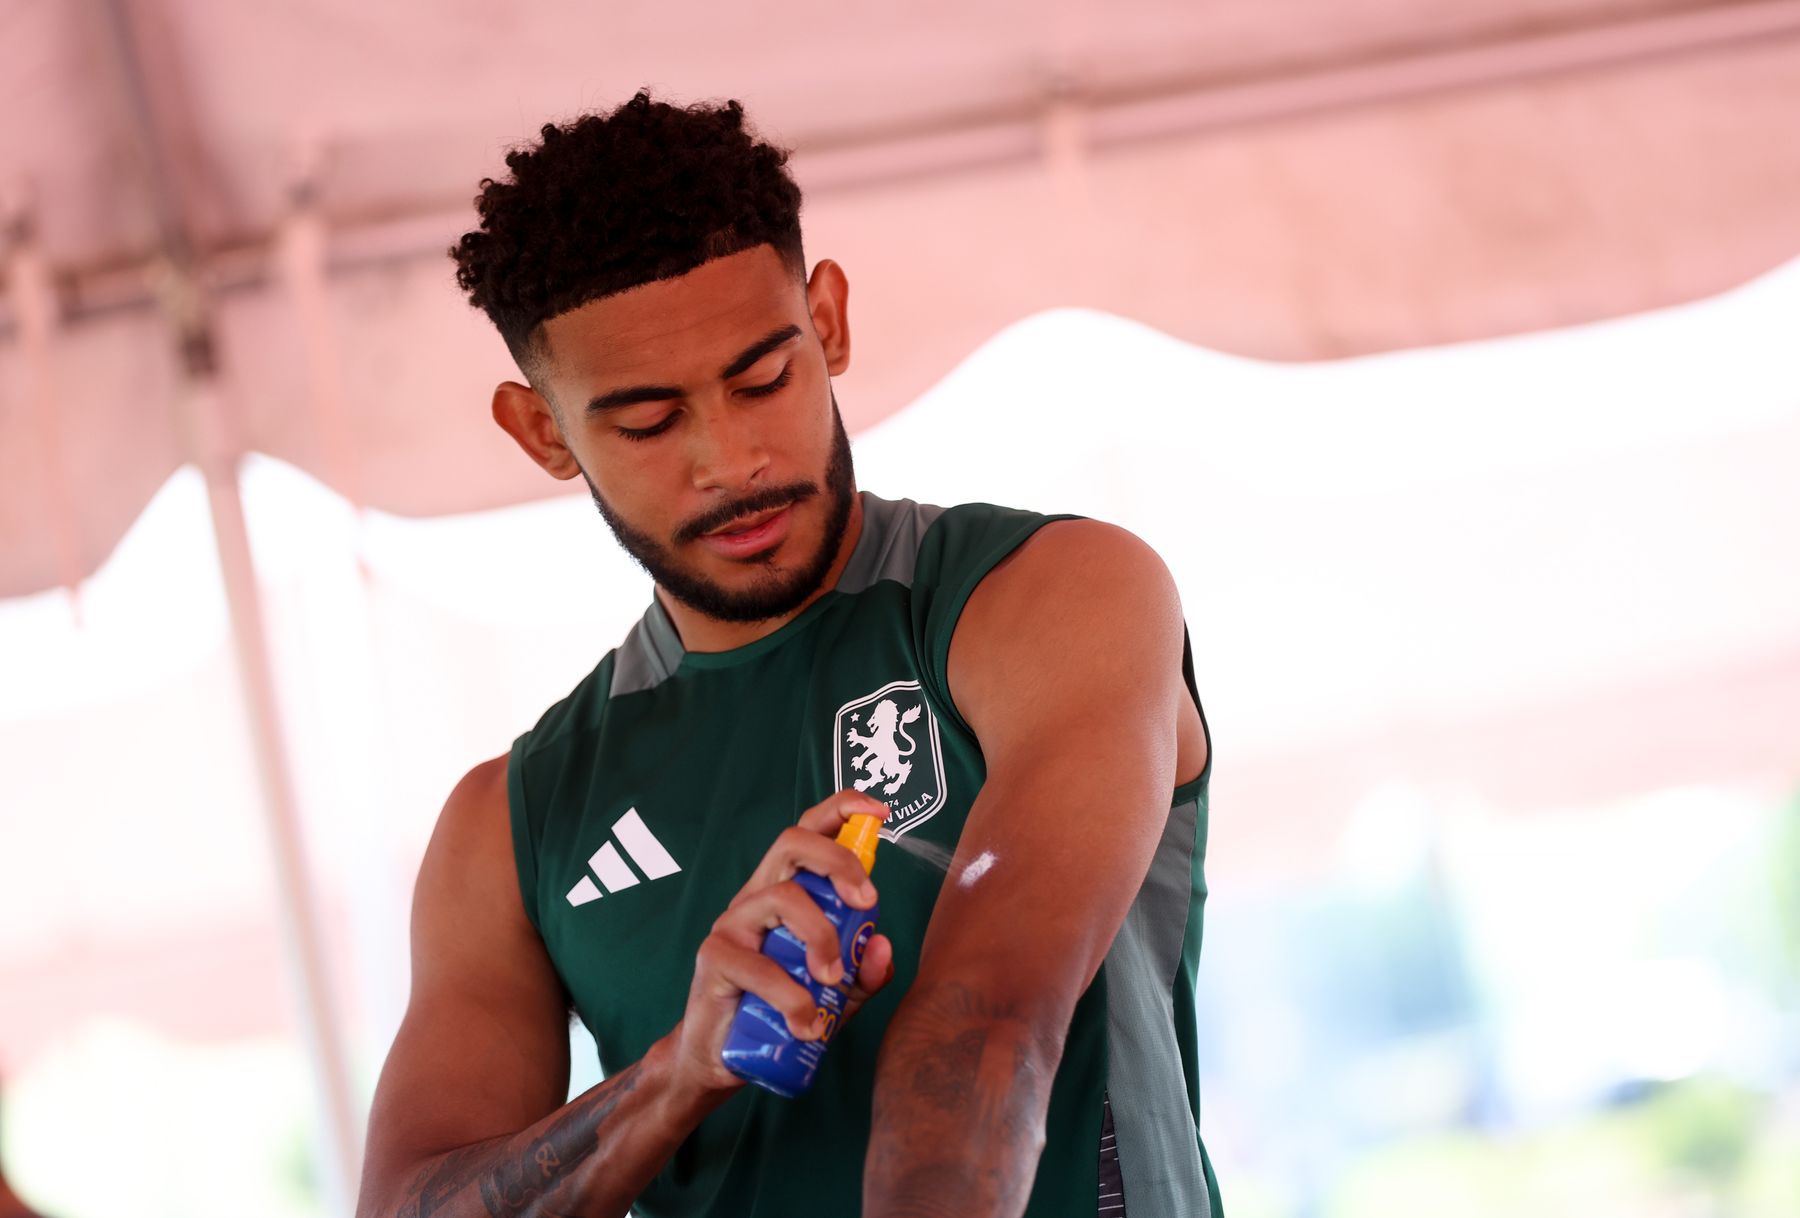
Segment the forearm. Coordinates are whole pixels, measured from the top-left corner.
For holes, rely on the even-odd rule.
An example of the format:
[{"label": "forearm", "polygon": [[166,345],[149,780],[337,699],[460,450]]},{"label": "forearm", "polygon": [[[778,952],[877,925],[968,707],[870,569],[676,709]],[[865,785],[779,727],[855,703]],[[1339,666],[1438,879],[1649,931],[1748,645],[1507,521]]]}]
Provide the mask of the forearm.
[{"label": "forearm", "polygon": [[578,1214],[583,1218],[614,1218],[627,1213],[635,1199],[704,1116],[729,1097],[727,1092],[696,1094],[675,1086],[672,1033],[636,1063],[615,1073],[528,1128],[438,1154],[420,1164],[409,1185],[374,1206],[366,1195],[358,1218],[545,1218]]},{"label": "forearm", "polygon": [[871,1141],[865,1171],[863,1218],[1010,1218],[1024,1211],[1043,1146],[1050,1087],[1061,1054],[1063,1027],[1047,1032],[1042,1012],[995,1000],[957,982],[913,988],[890,1022],[877,1068]]}]

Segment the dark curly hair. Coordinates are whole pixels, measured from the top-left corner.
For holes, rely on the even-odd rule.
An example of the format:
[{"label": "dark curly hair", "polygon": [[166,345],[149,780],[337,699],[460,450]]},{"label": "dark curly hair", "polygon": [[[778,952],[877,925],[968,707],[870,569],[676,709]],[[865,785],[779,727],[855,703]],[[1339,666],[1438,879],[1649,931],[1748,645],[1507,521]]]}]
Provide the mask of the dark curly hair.
[{"label": "dark curly hair", "polygon": [[541,322],[591,301],[640,285],[685,274],[705,262],[765,243],[774,248],[798,279],[806,275],[799,222],[801,192],[785,166],[790,152],[754,137],[739,101],[679,107],[652,99],[644,89],[609,113],[584,115],[564,125],[543,125],[539,144],[508,153],[509,180],[482,179],[476,200],[481,228],[464,234],[449,251],[457,266],[457,283],[494,323],[520,367],[530,375]]}]

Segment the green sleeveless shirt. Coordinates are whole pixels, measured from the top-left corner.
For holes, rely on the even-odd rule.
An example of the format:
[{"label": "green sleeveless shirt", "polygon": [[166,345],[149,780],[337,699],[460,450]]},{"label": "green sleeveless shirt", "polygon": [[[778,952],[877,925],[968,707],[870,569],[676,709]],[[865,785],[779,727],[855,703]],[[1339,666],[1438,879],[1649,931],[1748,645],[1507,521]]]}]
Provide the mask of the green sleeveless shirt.
[{"label": "green sleeveless shirt", "polygon": [[[625,640],[511,747],[508,770],[512,833],[524,904],[610,1073],[638,1059],[683,1016],[697,948],[780,831],[833,791],[856,785],[893,809],[882,836],[910,835],[952,850],[985,774],[980,746],[947,694],[946,655],[960,612],[979,580],[1052,517],[973,503],[945,509],[863,495],[863,530],[837,585],[772,634],[729,652],[690,654],[656,602]],[[1026,1218],[1095,1218],[1103,1176],[1122,1182],[1128,1218],[1204,1218],[1221,1214],[1210,1164],[1199,1139],[1194,987],[1202,924],[1209,759],[1200,777],[1173,790],[1169,817],[1148,874],[1094,982],[1078,1002],[1049,1101],[1047,1135]],[[880,930],[893,940],[895,977],[833,1040],[809,1094],[789,1101],[747,1086],[704,1120],[635,1203],[641,1218],[841,1218],[859,1213],[876,1058],[888,1020],[916,974],[919,946],[945,875],[891,846],[878,852],[873,876],[881,896]]]}]

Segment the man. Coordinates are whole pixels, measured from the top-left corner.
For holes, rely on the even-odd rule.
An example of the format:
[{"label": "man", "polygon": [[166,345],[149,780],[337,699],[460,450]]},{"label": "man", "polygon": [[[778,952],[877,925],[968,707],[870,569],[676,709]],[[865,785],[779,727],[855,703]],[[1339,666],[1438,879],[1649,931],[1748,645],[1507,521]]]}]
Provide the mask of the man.
[{"label": "man", "polygon": [[0,1218],[43,1218],[34,1210],[14,1191],[6,1176],[3,1164],[0,1164]]},{"label": "man", "polygon": [[29,1208],[25,1202],[10,1186],[4,1175],[0,1173],[0,1218],[42,1218],[36,1211]]},{"label": "man", "polygon": [[[493,417],[549,475],[583,479],[614,535],[655,579],[654,602],[630,635],[505,754],[475,767],[449,797],[422,865],[415,897],[413,994],[375,1095],[359,1215],[800,1215],[1218,1215],[1217,1194],[1198,1135],[1192,977],[1199,945],[1209,752],[1173,580],[1147,546],[1113,526],[971,504],[945,510],[858,493],[830,381],[850,363],[846,274],[826,259],[807,276],[787,155],[746,132],[741,106],[672,108],[641,93],[614,112],[543,129],[541,145],[509,154],[510,180],[482,182],[481,225],[453,249],[460,284],[497,325],[528,381],[496,388]],[[955,850],[948,876],[890,845],[877,858],[882,913],[812,1091],[790,1100],[742,1084],[722,1066],[719,1050],[742,993],[759,994],[805,1038],[823,1034],[808,993],[758,952],[766,931],[784,925],[805,943],[814,976],[837,981],[836,932],[790,877],[808,868],[864,909],[876,892],[834,833],[850,813],[880,812],[887,840]],[[593,1031],[607,1078],[566,1105],[569,1009]]]}]

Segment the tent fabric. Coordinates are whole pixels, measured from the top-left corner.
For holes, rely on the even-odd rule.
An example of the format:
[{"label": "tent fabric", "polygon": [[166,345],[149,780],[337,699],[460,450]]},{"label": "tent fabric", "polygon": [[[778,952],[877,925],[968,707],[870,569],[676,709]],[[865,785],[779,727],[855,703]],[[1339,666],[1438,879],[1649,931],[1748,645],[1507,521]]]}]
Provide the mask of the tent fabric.
[{"label": "tent fabric", "polygon": [[[0,7],[0,201],[12,223],[0,326],[1,598],[77,581],[95,569],[171,470],[195,453],[172,332],[157,298],[157,173],[212,307],[231,451],[261,451],[302,467],[362,504],[414,517],[524,502],[560,490],[514,456],[487,414],[493,383],[517,375],[496,336],[456,293],[443,250],[471,220],[474,184],[543,121],[613,104],[644,83],[678,100],[737,95],[766,134],[796,148],[810,258],[836,257],[850,273],[856,356],[838,391],[853,431],[914,400],[1001,326],[1046,307],[1080,305],[1127,316],[1197,345],[1262,358],[1305,361],[1544,329],[1695,299],[1748,280],[1800,250],[1800,3],[1701,4],[1544,0],[1447,6],[1400,0],[1315,5],[989,2],[921,17],[846,6],[719,10],[695,27],[691,13],[638,3],[547,11],[492,4],[221,6],[197,0],[117,0],[71,5],[15,0]],[[41,353],[27,350],[19,267],[27,256],[47,265],[56,319]],[[140,69],[149,148],[138,142],[114,45]]]}]

